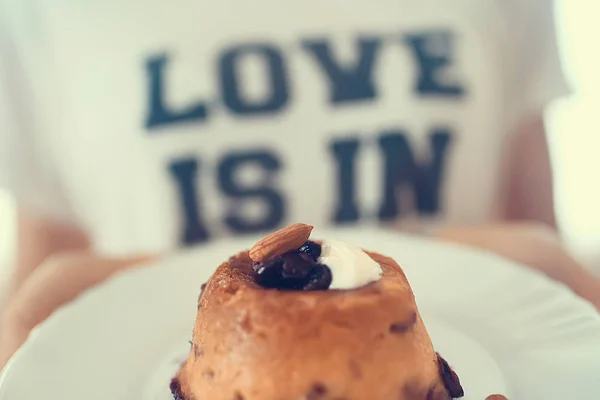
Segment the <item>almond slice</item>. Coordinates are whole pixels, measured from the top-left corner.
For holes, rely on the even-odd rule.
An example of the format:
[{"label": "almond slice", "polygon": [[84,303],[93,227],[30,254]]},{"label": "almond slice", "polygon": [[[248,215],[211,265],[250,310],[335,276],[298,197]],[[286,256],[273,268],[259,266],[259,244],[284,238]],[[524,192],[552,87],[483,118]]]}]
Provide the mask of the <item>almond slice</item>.
[{"label": "almond slice", "polygon": [[255,244],[249,252],[249,257],[255,262],[263,262],[277,257],[291,250],[297,249],[307,241],[313,229],[313,226],[299,223],[296,223],[267,236]]}]

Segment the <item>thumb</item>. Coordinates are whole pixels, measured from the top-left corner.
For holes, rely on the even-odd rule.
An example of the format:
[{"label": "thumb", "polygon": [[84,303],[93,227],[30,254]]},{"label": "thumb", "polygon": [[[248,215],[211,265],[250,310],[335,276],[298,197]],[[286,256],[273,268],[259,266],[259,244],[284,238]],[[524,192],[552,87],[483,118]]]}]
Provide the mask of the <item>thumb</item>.
[{"label": "thumb", "polygon": [[79,252],[53,257],[43,263],[35,270],[31,274],[9,300],[2,323],[0,339],[0,367],[4,364],[17,349],[24,343],[32,329],[47,318],[56,309],[74,299],[87,289],[100,283],[116,273],[152,259],[152,257],[138,257],[123,259],[112,259],[100,258],[90,253]]}]

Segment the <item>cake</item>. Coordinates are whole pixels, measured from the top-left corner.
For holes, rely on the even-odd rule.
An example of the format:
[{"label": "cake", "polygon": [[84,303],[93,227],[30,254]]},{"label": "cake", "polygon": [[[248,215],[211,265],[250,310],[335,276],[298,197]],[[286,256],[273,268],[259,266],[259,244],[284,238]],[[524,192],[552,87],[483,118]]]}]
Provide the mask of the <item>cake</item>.
[{"label": "cake", "polygon": [[312,226],[295,224],[264,238],[249,251],[243,251],[222,264],[202,288],[189,356],[171,383],[171,390],[176,400],[444,400],[462,397],[464,393],[457,375],[435,350],[418,310],[412,290],[401,267],[391,258],[337,241],[310,241]]}]

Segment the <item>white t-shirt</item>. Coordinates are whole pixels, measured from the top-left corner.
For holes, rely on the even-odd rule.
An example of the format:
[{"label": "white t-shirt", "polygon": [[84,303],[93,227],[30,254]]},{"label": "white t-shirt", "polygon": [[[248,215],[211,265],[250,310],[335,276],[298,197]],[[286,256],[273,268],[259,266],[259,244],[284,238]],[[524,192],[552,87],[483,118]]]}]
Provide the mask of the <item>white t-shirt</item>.
[{"label": "white t-shirt", "polygon": [[551,0],[253,0],[224,0],[217,2],[182,0],[52,0],[0,0],[0,186],[7,186],[21,202],[51,217],[70,220],[86,230],[99,250],[114,254],[168,250],[225,236],[269,231],[298,220],[320,226],[356,224],[407,223],[416,219],[433,223],[476,223],[494,218],[501,189],[502,162],[510,135],[520,120],[566,92],[556,46]]}]

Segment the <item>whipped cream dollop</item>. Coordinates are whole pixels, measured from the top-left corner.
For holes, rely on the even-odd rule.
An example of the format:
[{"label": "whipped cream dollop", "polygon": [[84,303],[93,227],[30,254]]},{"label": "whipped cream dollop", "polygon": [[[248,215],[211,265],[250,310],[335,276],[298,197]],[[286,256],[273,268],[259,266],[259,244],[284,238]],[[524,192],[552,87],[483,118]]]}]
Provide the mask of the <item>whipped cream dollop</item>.
[{"label": "whipped cream dollop", "polygon": [[340,289],[345,290],[358,288],[376,280],[380,279],[382,272],[381,266],[359,247],[351,244],[336,240],[323,240],[321,252],[317,262],[326,265],[331,270],[332,276],[332,281],[329,289]]}]

